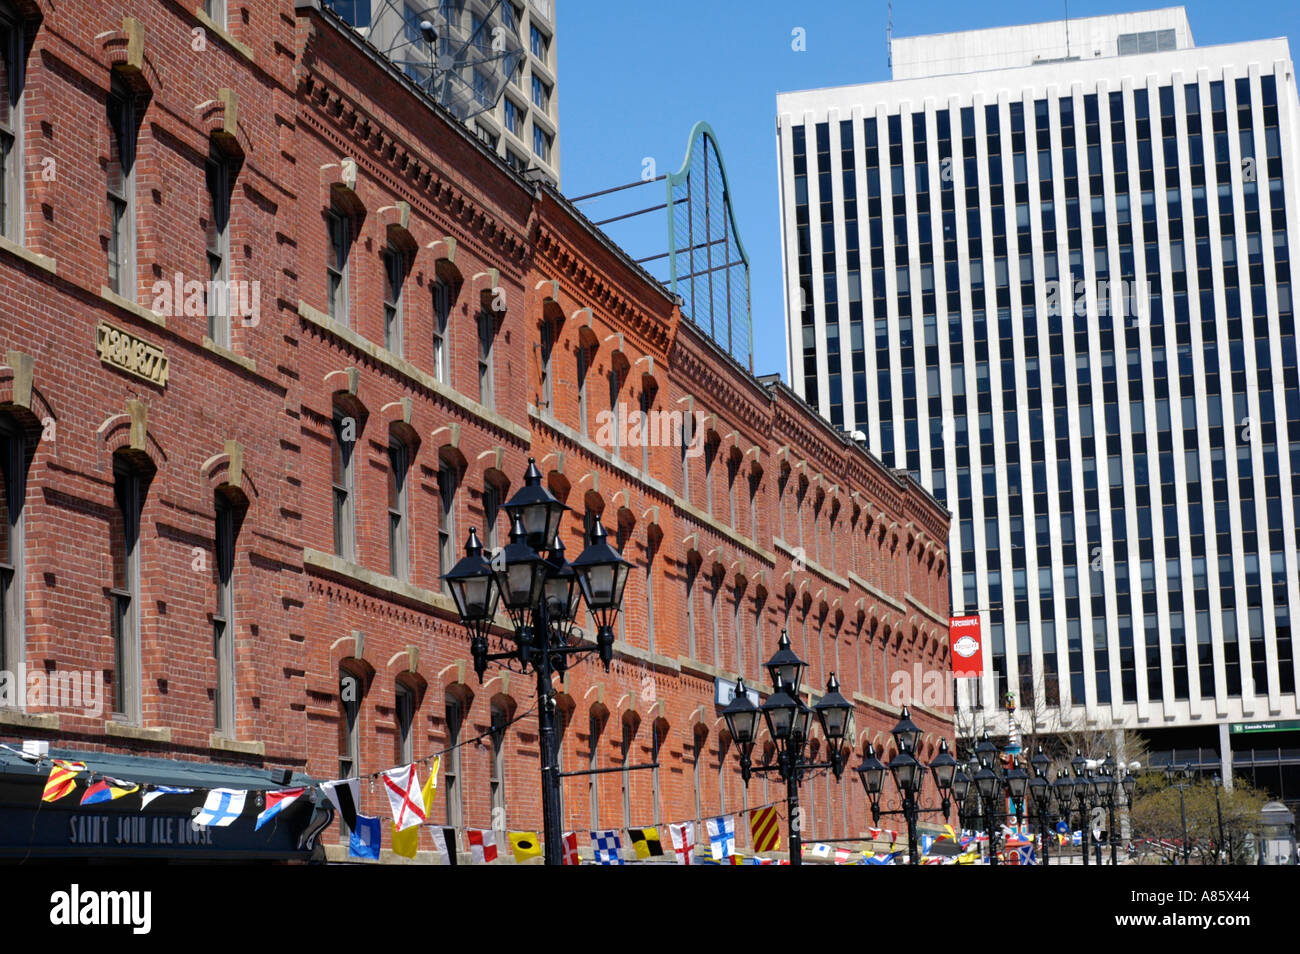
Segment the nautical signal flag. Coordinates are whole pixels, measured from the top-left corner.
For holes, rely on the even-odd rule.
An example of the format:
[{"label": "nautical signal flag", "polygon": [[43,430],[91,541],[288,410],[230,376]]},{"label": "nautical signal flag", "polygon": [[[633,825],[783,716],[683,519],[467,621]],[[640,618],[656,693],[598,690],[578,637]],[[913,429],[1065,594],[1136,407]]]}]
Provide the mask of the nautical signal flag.
[{"label": "nautical signal flag", "polygon": [[87,787],[79,804],[88,805],[111,801],[139,790],[140,785],[130,782],[126,782],[106,777]]},{"label": "nautical signal flag", "polygon": [[[407,858],[415,858],[419,848],[419,827],[411,827],[400,830],[394,822],[392,842],[394,853]],[[426,819],[431,817],[436,793],[436,780],[441,757],[434,757],[430,773],[423,786],[422,797]]]},{"label": "nautical signal flag", "polygon": [[531,858],[542,856],[542,849],[537,834],[533,832],[510,832],[508,836],[516,862],[523,862]]},{"label": "nautical signal flag", "polygon": [[153,800],[166,795],[192,794],[194,790],[190,788],[163,786],[160,785],[151,787],[141,795],[141,811]]},{"label": "nautical signal flag", "polygon": [[352,828],[349,847],[349,856],[364,859],[377,860],[380,856],[381,825],[378,818],[361,815],[356,816],[356,825]]},{"label": "nautical signal flag", "polygon": [[562,865],[580,865],[580,858],[578,850],[577,836],[577,832],[566,832],[563,837],[562,841],[563,849],[563,854]]},{"label": "nautical signal flag", "polygon": [[769,806],[764,808],[752,809],[749,814],[752,844],[754,852],[762,852],[779,850],[780,844],[780,832],[776,806]]},{"label": "nautical signal flag", "polygon": [[602,830],[600,831],[591,831],[590,835],[595,863],[601,865],[625,865],[621,853],[621,841],[616,830]]},{"label": "nautical signal flag", "polygon": [[258,814],[255,826],[255,832],[275,818],[304,794],[306,788],[299,788],[271,791],[265,793],[265,808]]},{"label": "nautical signal flag", "polygon": [[629,828],[628,832],[638,859],[646,859],[652,857],[660,857],[664,855],[663,849],[657,829],[653,827],[647,828]]},{"label": "nautical signal flag", "polygon": [[411,763],[403,767],[391,769],[382,773],[383,784],[388,795],[393,816],[393,823],[396,830],[401,831],[423,824],[427,818],[415,765]]},{"label": "nautical signal flag", "polygon": [[686,822],[681,824],[670,824],[669,828],[671,841],[677,864],[689,865],[693,863],[692,854],[694,850],[696,838],[695,822]]},{"label": "nautical signal flag", "polygon": [[200,827],[228,827],[242,814],[248,792],[240,789],[219,789],[211,789],[207,794],[203,808],[193,820],[194,825]]},{"label": "nautical signal flag", "polygon": [[432,832],[435,845],[442,859],[444,865],[458,865],[458,849],[456,829],[449,827],[433,827]]},{"label": "nautical signal flag", "polygon": [[706,826],[710,841],[711,856],[714,860],[720,861],[736,853],[735,823],[735,817],[730,815],[711,818],[707,820]]},{"label": "nautical signal flag", "polygon": [[498,853],[496,843],[495,830],[471,829],[466,830],[468,844],[469,842],[472,863],[485,864],[495,861]]},{"label": "nautical signal flag", "polygon": [[357,820],[357,807],[359,803],[360,781],[356,776],[322,783],[321,789],[345,823],[351,829],[355,829]]},{"label": "nautical signal flag", "polygon": [[75,779],[78,774],[86,770],[86,763],[82,762],[55,759],[43,792],[42,801],[51,802],[61,799],[71,793],[75,787]]}]

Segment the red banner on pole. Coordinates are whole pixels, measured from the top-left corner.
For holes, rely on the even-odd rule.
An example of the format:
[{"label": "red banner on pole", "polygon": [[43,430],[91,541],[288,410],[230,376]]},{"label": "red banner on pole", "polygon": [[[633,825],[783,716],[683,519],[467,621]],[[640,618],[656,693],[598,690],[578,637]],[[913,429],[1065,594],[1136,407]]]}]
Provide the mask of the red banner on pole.
[{"label": "red banner on pole", "polygon": [[982,640],[980,619],[978,615],[950,617],[950,655],[954,677],[978,677],[982,675],[983,663]]}]

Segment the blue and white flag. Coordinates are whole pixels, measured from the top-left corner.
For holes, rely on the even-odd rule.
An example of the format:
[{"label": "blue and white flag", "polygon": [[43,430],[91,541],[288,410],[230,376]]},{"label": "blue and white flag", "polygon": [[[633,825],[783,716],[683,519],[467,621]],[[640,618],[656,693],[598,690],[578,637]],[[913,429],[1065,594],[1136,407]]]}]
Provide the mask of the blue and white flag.
[{"label": "blue and white flag", "polygon": [[228,827],[239,817],[243,810],[247,794],[247,790],[227,789],[218,788],[208,792],[203,808],[193,821],[195,825],[201,827]]},{"label": "blue and white flag", "polygon": [[151,788],[141,795],[141,811],[153,800],[159,797],[166,795],[191,794],[194,790],[191,788],[187,788],[164,786],[159,785]]},{"label": "blue and white flag", "polygon": [[707,819],[707,828],[711,849],[711,853],[714,860],[723,860],[736,853],[735,817],[730,815]]},{"label": "blue and white flag", "polygon": [[923,834],[920,837],[920,847],[922,855],[928,854],[935,841],[935,835]]},{"label": "blue and white flag", "polygon": [[604,865],[625,865],[621,852],[621,842],[617,830],[590,831],[595,864]]},{"label": "blue and white flag", "polygon": [[1072,833],[1071,844],[1075,846],[1079,846],[1083,844],[1082,831],[1077,830]]},{"label": "blue and white flag", "polygon": [[876,855],[869,855],[864,858],[864,863],[870,865],[893,865],[897,857],[903,853],[900,851]]},{"label": "blue and white flag", "polygon": [[356,819],[356,824],[352,829],[349,848],[349,857],[376,860],[380,857],[381,831],[379,818],[357,814]]},{"label": "blue and white flag", "polygon": [[260,830],[267,822],[272,820],[304,794],[305,788],[299,788],[265,792],[265,809],[258,814],[254,830]]}]

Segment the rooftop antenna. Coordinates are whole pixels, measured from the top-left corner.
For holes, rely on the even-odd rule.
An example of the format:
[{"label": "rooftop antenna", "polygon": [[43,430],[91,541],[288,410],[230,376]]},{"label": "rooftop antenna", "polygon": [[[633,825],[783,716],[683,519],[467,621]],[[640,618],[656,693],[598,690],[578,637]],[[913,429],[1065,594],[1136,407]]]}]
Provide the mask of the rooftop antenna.
[{"label": "rooftop antenna", "polygon": [[1068,0],[1064,0],[1065,26],[1066,48],[1066,57],[1070,58],[1069,20],[1068,5]]},{"label": "rooftop antenna", "polygon": [[888,7],[888,18],[886,35],[887,41],[887,66],[890,70],[892,75],[892,0],[889,0]]}]

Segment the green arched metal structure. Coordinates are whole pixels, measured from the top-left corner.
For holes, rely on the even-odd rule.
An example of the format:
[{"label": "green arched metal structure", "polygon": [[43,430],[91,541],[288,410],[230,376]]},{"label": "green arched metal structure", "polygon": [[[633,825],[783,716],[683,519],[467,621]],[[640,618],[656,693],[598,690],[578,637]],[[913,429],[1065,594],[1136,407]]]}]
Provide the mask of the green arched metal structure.
[{"label": "green arched metal structure", "polygon": [[740,240],[730,197],[725,168],[715,133],[707,122],[700,121],[692,129],[683,163],[678,171],[667,175],[669,290],[683,298],[682,312],[730,355],[752,373],[753,346],[750,301],[750,263]]}]

